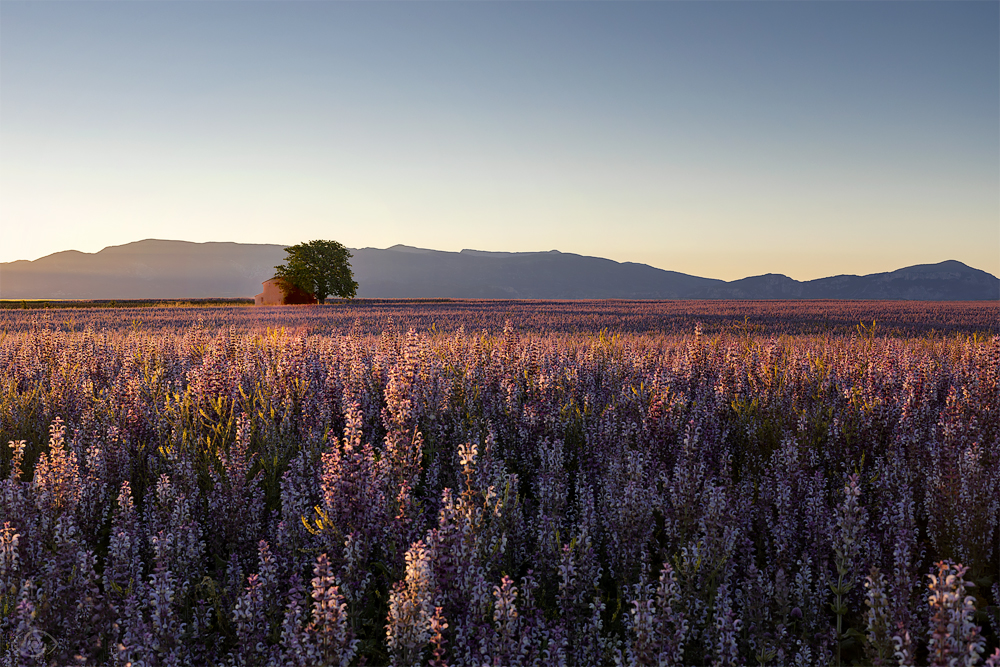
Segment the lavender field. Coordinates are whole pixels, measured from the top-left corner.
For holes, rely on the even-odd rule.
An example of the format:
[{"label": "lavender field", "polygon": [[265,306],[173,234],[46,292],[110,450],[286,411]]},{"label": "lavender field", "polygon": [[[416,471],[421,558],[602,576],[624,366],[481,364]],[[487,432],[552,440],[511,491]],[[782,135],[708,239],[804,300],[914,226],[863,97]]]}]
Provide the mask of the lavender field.
[{"label": "lavender field", "polygon": [[319,307],[0,310],[0,651],[5,665],[476,665],[1000,665],[1000,303],[468,302],[376,302]]}]

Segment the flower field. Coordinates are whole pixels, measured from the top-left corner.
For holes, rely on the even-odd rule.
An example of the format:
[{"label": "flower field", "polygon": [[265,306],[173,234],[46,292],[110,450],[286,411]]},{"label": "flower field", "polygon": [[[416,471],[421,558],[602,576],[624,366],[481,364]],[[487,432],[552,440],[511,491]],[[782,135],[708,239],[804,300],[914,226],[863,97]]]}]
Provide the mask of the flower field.
[{"label": "flower field", "polygon": [[1000,665],[1000,305],[854,302],[552,302],[377,302],[317,307],[0,310],[0,657],[8,665],[644,665]]}]

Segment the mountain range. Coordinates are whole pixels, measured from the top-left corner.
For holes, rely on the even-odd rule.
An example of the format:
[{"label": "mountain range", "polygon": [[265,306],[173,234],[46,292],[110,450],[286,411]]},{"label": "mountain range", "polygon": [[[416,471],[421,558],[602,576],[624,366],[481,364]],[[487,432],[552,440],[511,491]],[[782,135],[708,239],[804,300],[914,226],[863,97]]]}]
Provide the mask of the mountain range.
[{"label": "mountain range", "polygon": [[[780,274],[769,274],[728,281],[698,277],[641,264],[553,251],[513,253],[470,250],[447,252],[398,245],[385,249],[352,249],[352,265],[360,298],[632,299],[741,299],[1000,300],[1000,278],[953,260],[862,276],[842,275],[801,282]],[[29,261],[0,262],[0,299],[156,299],[249,297],[260,291],[261,282],[271,277],[275,266],[285,261],[284,246],[219,242],[200,243],[149,239],[88,253],[70,250]]]}]

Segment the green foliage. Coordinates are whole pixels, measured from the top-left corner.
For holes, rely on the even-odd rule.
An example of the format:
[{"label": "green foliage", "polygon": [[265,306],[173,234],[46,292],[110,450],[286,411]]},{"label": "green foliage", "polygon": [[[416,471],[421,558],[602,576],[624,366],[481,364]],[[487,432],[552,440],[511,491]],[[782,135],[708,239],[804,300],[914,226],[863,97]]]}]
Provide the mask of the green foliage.
[{"label": "green foliage", "polygon": [[342,298],[352,298],[356,295],[358,284],[354,281],[349,259],[353,256],[346,247],[336,241],[322,240],[314,240],[286,248],[286,264],[275,267],[276,276],[284,279],[293,285],[313,295],[321,303],[330,295],[338,296]]}]

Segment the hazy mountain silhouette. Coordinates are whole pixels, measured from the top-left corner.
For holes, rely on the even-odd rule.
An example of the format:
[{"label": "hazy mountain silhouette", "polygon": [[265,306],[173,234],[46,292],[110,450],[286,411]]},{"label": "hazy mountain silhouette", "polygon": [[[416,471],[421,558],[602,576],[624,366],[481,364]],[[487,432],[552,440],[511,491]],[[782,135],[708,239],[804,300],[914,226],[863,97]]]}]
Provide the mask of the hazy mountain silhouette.
[{"label": "hazy mountain silhouette", "polygon": [[[843,275],[801,282],[779,274],[756,276],[730,282],[687,275],[640,264],[558,252],[503,253],[469,250],[445,252],[399,245],[386,249],[365,248],[353,250],[352,266],[359,286],[358,297],[372,298],[673,299],[849,299],[1000,300],[1000,278],[955,261],[909,267],[890,272],[861,276]],[[285,259],[284,246],[277,245],[146,240],[87,253],[65,250],[36,260],[0,263],[0,299],[147,299],[252,297]]]}]

